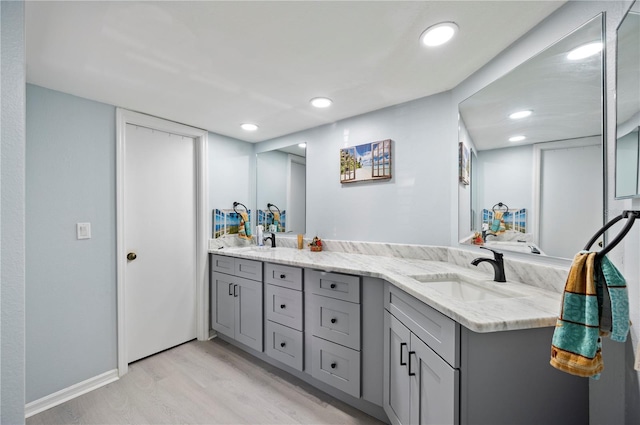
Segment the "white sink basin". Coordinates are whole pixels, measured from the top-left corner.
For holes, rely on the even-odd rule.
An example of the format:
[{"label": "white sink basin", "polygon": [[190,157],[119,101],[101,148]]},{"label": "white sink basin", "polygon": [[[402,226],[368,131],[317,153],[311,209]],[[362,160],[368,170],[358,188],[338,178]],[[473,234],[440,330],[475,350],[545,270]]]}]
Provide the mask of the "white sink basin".
[{"label": "white sink basin", "polygon": [[470,302],[506,298],[514,298],[522,295],[501,287],[494,287],[495,284],[487,282],[481,282],[475,283],[460,279],[456,276],[439,277],[435,278],[429,275],[423,276],[411,276],[416,280],[426,284],[432,289],[448,297],[459,301]]}]

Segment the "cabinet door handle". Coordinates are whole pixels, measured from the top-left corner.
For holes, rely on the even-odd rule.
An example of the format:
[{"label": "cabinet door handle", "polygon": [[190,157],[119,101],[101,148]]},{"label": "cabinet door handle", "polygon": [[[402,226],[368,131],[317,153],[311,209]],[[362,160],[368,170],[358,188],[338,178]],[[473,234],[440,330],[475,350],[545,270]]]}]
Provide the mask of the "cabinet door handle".
[{"label": "cabinet door handle", "polygon": [[281,341],[280,346],[284,348],[286,345],[286,343],[285,342],[282,342]]},{"label": "cabinet door handle", "polygon": [[234,289],[233,291],[234,297],[238,297],[238,295],[237,291],[238,285],[234,285]]},{"label": "cabinet door handle", "polygon": [[332,324],[335,324],[337,321],[337,319],[335,318],[333,318],[330,320]]},{"label": "cabinet door handle", "polygon": [[285,309],[286,307],[286,305],[285,304],[281,304],[280,307],[281,309]]},{"label": "cabinet door handle", "polygon": [[402,361],[403,357],[403,346],[407,347],[407,343],[404,343],[404,342],[400,344],[400,365],[407,365],[407,363]]},{"label": "cabinet door handle", "polygon": [[286,275],[284,274],[280,274],[280,279],[285,279]]},{"label": "cabinet door handle", "polygon": [[336,288],[336,284],[335,283],[331,283],[330,286],[331,289],[335,289]]},{"label": "cabinet door handle", "polygon": [[335,362],[334,362],[330,364],[330,366],[333,370],[334,369],[337,367],[337,363]]},{"label": "cabinet door handle", "polygon": [[411,351],[407,354],[409,354],[408,363],[408,375],[411,376],[415,376],[416,374],[415,372],[411,372],[412,366],[411,360],[411,356],[416,354],[416,352],[415,351]]},{"label": "cabinet door handle", "polygon": [[229,291],[228,295],[231,296],[233,295],[232,290],[232,288],[231,290],[233,284],[231,283],[229,283]]}]

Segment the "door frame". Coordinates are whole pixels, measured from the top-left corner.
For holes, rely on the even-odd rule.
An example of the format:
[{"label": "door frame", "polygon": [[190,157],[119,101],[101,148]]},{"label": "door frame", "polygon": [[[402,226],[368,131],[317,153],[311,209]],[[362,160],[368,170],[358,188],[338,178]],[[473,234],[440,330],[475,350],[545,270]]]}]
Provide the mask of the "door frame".
[{"label": "door frame", "polygon": [[196,234],[196,286],[195,290],[196,316],[196,335],[198,340],[205,340],[209,339],[208,312],[209,285],[207,269],[208,255],[207,221],[208,209],[206,198],[208,191],[208,135],[207,131],[148,115],[120,108],[116,108],[116,214],[117,284],[117,352],[118,376],[122,376],[128,372],[125,320],[125,275],[126,259],[124,209],[124,188],[126,183],[125,166],[126,128],[127,124],[137,125],[195,139]]}]

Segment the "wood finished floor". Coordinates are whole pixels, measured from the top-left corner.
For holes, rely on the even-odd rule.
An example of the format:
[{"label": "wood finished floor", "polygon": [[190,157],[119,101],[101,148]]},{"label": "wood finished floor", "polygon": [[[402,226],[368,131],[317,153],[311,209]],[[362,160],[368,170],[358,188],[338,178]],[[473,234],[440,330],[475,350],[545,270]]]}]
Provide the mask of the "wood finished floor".
[{"label": "wood finished floor", "polygon": [[84,424],[382,424],[379,421],[318,390],[304,382],[218,339],[204,342],[193,341],[131,364],[128,373],[119,380],[27,419],[27,425]]}]

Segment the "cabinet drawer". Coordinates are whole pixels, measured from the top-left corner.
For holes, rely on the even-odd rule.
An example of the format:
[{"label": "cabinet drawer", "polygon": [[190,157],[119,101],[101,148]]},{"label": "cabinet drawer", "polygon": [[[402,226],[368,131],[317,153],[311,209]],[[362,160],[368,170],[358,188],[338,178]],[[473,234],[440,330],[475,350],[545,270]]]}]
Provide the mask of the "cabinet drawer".
[{"label": "cabinet drawer", "polygon": [[357,398],[360,398],[360,352],[342,346],[322,339],[317,337],[313,337],[311,375],[315,378],[347,393]]},{"label": "cabinet drawer", "polygon": [[309,269],[305,269],[305,280],[307,287],[312,293],[329,297],[339,299],[356,303],[360,303],[360,277],[329,272],[325,272]]},{"label": "cabinet drawer", "polygon": [[271,284],[301,291],[303,290],[302,281],[302,269],[300,268],[276,264],[266,263],[265,266],[265,283]]},{"label": "cabinet drawer", "polygon": [[303,331],[303,313],[302,309],[303,301],[303,292],[268,284],[266,287],[266,318],[272,321],[295,329],[299,331]]},{"label": "cabinet drawer", "polygon": [[235,258],[235,275],[241,277],[257,281],[262,281],[262,262],[250,260]]},{"label": "cabinet drawer", "polygon": [[233,257],[229,257],[220,255],[211,255],[211,267],[212,271],[224,273],[232,275],[235,273],[235,262]]},{"label": "cabinet drawer", "polygon": [[274,322],[268,321],[267,324],[266,353],[271,357],[295,369],[303,371],[303,333]]},{"label": "cabinet drawer", "polygon": [[356,350],[360,350],[361,325],[360,304],[356,304],[340,300],[334,299],[313,294],[308,298],[309,302],[308,308],[311,308],[311,316],[312,320],[311,327],[312,334],[333,342],[337,343]]},{"label": "cabinet drawer", "polygon": [[392,314],[448,363],[457,369],[460,365],[459,342],[460,328],[458,323],[422,302],[389,284],[385,284],[385,306],[388,310]]}]

